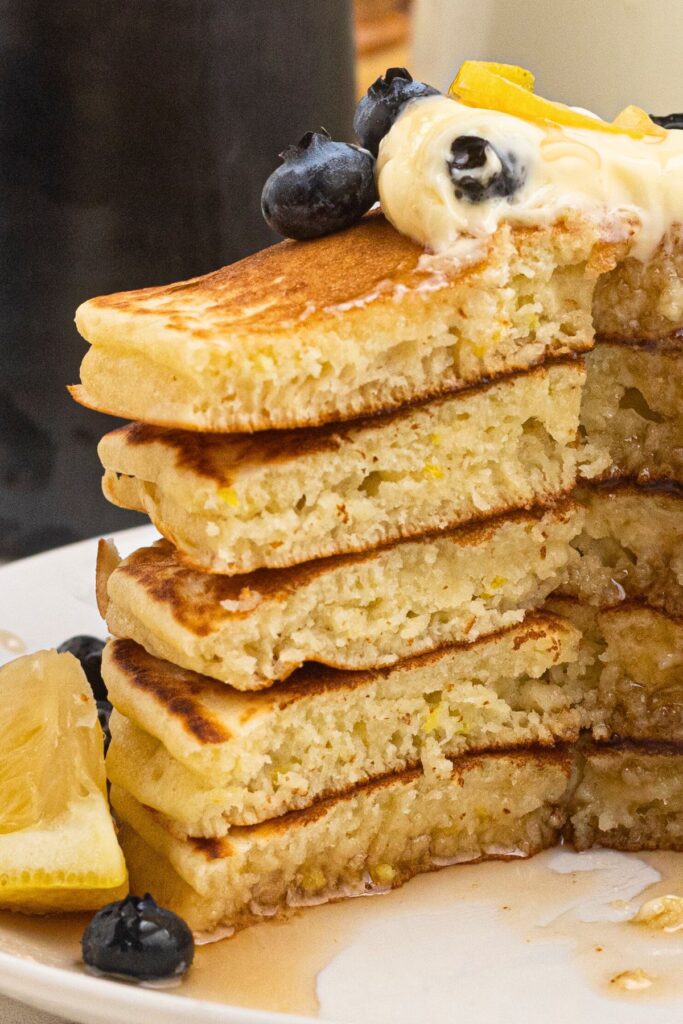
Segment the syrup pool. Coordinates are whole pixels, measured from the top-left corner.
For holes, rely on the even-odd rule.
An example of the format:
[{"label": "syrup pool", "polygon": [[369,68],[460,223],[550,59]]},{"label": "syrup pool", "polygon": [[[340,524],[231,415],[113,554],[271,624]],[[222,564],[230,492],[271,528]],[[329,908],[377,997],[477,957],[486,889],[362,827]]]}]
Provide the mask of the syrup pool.
[{"label": "syrup pool", "polygon": [[[672,892],[683,893],[683,856],[670,853],[631,855],[599,850],[581,854],[555,849],[529,861],[499,862],[460,866],[416,878],[395,892],[297,911],[288,921],[264,923],[223,941],[198,947],[194,966],[182,986],[172,989],[168,998],[183,996],[274,1012],[285,1012],[351,1024],[448,1024],[467,1019],[520,1021],[526,1024],[574,1024],[581,1016],[618,1008],[620,1024],[671,1024],[683,1007],[683,932],[667,933],[629,922],[644,900]],[[0,913],[0,950],[51,965],[79,971],[80,937],[88,917],[34,919]],[[652,981],[645,987],[626,988],[611,979],[636,970]]]},{"label": "syrup pool", "polygon": [[0,629],[0,650],[11,653],[17,657],[27,651],[26,645],[22,639],[16,634],[8,630]]}]

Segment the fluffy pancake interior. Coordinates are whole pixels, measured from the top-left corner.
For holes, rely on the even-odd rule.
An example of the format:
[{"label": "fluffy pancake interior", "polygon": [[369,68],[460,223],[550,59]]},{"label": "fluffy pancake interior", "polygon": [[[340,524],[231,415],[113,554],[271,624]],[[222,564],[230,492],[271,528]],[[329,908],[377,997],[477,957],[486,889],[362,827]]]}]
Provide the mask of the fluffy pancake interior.
[{"label": "fluffy pancake interior", "polygon": [[599,278],[593,298],[593,318],[598,337],[627,341],[653,341],[670,336],[683,327],[683,226],[677,223],[662,240],[658,248],[649,260],[642,262],[630,257],[620,262],[617,267]]},{"label": "fluffy pancake interior", "polygon": [[588,749],[581,773],[581,780],[572,803],[570,827],[574,844],[578,849],[587,849],[594,845],[626,850],[671,849],[683,851],[683,746],[663,744],[623,744],[614,746],[596,747]]},{"label": "fluffy pancake interior", "polygon": [[163,287],[102,297],[85,303],[77,312],[78,329],[93,344],[81,367],[82,386],[73,390],[74,397],[88,405],[132,419],[197,430],[242,431],[312,425],[356,417],[475,383],[486,377],[537,365],[545,358],[588,349],[592,341],[591,300],[597,274],[613,266],[620,247],[602,243],[590,223],[538,229],[499,230],[483,263],[462,273],[447,262],[425,259],[422,249],[396,232],[380,215],[371,215],[353,228],[310,243],[284,243],[203,278]]},{"label": "fluffy pancake interior", "polygon": [[599,342],[587,358],[587,377],[581,405],[581,424],[586,442],[592,449],[609,454],[602,477],[632,477],[642,483],[665,479],[683,482],[683,344],[680,340],[664,340],[647,346]]},{"label": "fluffy pancake interior", "polygon": [[105,436],[98,449],[105,469],[104,492],[114,502],[146,511],[159,530],[199,567],[230,574],[244,573],[263,566],[276,567],[359,550],[433,530],[439,530],[557,496],[573,486],[576,469],[575,442],[584,369],[580,362],[558,363],[478,389],[339,430],[241,438],[205,437],[199,444],[195,436],[133,425]]},{"label": "fluffy pancake interior", "polygon": [[[521,625],[478,643],[441,649],[433,654],[405,661],[392,670],[372,673],[340,673],[310,665],[294,677],[291,685],[249,698],[152,658],[131,642],[116,641],[107,654],[105,673],[114,705],[143,727],[115,712],[112,718],[112,739],[107,762],[110,780],[174,820],[180,833],[209,836],[225,834],[231,825],[252,824],[310,804],[331,793],[341,792],[379,775],[399,771],[421,762],[426,773],[450,774],[450,757],[466,752],[577,739],[580,726],[590,723],[590,694],[566,676],[562,686],[550,683],[545,674],[551,666],[577,658],[579,633],[565,621],[534,614]],[[184,717],[179,702],[184,694],[192,693],[191,718]]]},{"label": "fluffy pancake interior", "polygon": [[[365,891],[372,885],[389,889],[417,873],[445,864],[491,857],[528,856],[553,843],[565,817],[560,809],[572,770],[569,756],[561,752],[527,752],[458,759],[450,777],[433,781],[417,771],[378,780],[341,797],[260,825],[238,830],[221,840],[182,840],[170,834],[162,819],[116,787],[111,788],[114,810],[200,897],[182,909],[191,911],[192,927],[207,931],[220,925],[239,927],[279,910]],[[160,864],[136,858],[140,848],[127,846],[125,830],[122,837],[134,887],[155,892]],[[162,882],[165,897],[174,899],[174,892]]]},{"label": "fluffy pancake interior", "polygon": [[616,604],[625,599],[641,598],[673,615],[683,615],[683,488],[661,487],[645,489],[623,481],[614,485],[580,489],[576,494],[586,511],[582,530],[572,543],[580,557],[569,559],[566,580],[562,586],[563,592],[600,606]]},{"label": "fluffy pancake interior", "polygon": [[566,615],[583,633],[578,661],[566,666],[560,665],[550,670],[550,677],[561,683],[565,676],[583,678],[586,689],[597,692],[597,702],[593,715],[595,736],[600,739],[618,736],[628,739],[683,742],[683,685],[681,681],[681,666],[683,662],[683,620],[644,605],[626,603],[602,610],[559,595],[551,598],[547,604],[555,613]]},{"label": "fluffy pancake interior", "polygon": [[522,513],[470,528],[463,528],[420,541],[405,541],[372,553],[232,578],[202,573],[183,564],[168,541],[135,552],[99,584],[107,593],[106,620],[112,635],[134,639],[154,655],[245,690],[260,689],[286,677],[303,662],[312,660],[345,669],[375,668],[436,647],[445,642],[470,641],[521,620],[524,610],[539,605],[562,578],[571,550],[568,543],[580,528],[580,509],[570,502],[548,512]]}]

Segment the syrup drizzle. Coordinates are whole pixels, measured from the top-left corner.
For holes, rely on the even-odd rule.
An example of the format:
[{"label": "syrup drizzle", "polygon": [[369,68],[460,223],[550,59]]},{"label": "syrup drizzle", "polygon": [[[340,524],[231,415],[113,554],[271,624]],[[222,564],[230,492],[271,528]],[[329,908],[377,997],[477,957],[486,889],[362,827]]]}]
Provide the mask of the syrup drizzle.
[{"label": "syrup drizzle", "polygon": [[[683,997],[683,933],[660,933],[628,921],[645,900],[670,892],[683,892],[683,856],[672,853],[624,855],[601,851],[577,857],[555,850],[528,861],[473,864],[420,876],[396,891],[371,899],[359,898],[297,911],[286,921],[269,921],[244,931],[229,939],[198,948],[190,975],[172,994],[274,1012],[286,1012],[317,1017],[321,998],[323,1014],[363,1023],[378,997],[371,978],[384,977],[404,1006],[384,1007],[392,1021],[415,1020],[416,1005],[408,1005],[393,981],[390,963],[384,971],[369,954],[377,934],[388,936],[393,948],[412,958],[417,922],[441,944],[455,939],[468,954],[469,925],[453,935],[453,921],[464,914],[475,930],[477,915],[489,915],[479,925],[504,930],[513,948],[560,945],[568,952],[567,983],[616,999],[666,1008],[665,1000]],[[29,918],[0,912],[0,947],[2,951],[73,970],[80,970],[80,939],[88,916]],[[615,976],[639,968],[655,979],[649,988],[629,990],[610,983]],[[340,985],[346,998],[351,987],[367,1001],[349,1018],[349,1005],[341,1003]],[[415,969],[424,972],[430,968],[420,957],[415,951]],[[361,970],[368,970],[369,985],[363,995]]]},{"label": "syrup drizzle", "polygon": [[26,652],[26,645],[22,639],[16,634],[8,630],[0,629],[0,648],[10,652],[18,656]]}]

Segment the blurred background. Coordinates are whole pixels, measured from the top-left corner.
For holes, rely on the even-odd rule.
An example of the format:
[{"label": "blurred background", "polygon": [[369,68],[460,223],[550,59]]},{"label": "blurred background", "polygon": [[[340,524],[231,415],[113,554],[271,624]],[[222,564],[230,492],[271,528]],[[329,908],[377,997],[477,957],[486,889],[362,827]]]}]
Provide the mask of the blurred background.
[{"label": "blurred background", "polygon": [[609,118],[631,101],[659,114],[680,108],[679,40],[683,35],[683,1],[675,0],[328,0],[0,0],[0,559],[16,557],[139,522],[139,516],[112,508],[101,496],[96,442],[117,422],[74,405],[64,387],[76,381],[85,346],[72,325],[75,306],[93,295],[191,277],[251,253],[275,240],[260,215],[260,191],[282,148],[321,124],[337,137],[350,139],[355,100],[388,66],[407,65],[415,76],[445,89],[463,59],[495,59],[532,67],[540,93],[589,107]]}]

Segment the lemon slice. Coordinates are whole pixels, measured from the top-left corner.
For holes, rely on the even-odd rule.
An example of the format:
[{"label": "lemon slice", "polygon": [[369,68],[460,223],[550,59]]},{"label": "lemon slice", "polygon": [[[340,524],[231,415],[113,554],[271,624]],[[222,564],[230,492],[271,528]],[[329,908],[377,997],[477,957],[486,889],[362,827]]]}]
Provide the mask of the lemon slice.
[{"label": "lemon slice", "polygon": [[543,122],[616,134],[625,134],[640,138],[646,135],[661,137],[660,129],[642,111],[644,118],[632,119],[611,123],[593,117],[562,104],[545,99],[533,93],[533,77],[530,72],[516,66],[474,61],[466,61],[461,67],[449,90],[450,95],[470,106],[492,109],[528,120]]},{"label": "lemon slice", "polygon": [[106,792],[102,735],[92,694],[79,662],[72,655],[43,651],[15,660],[0,669],[0,907],[31,912],[96,909],[127,893],[126,869],[109,810]]}]

